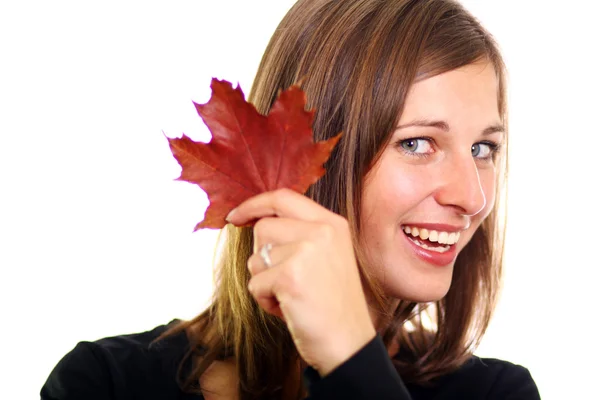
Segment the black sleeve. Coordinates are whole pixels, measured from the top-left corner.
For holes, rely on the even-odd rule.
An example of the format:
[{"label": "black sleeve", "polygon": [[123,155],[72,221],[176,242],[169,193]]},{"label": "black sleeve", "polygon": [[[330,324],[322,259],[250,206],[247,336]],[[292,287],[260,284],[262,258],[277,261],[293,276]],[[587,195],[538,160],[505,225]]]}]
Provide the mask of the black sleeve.
[{"label": "black sleeve", "polygon": [[499,374],[489,393],[488,400],[540,400],[540,395],[537,387],[528,369],[519,365],[512,365],[503,369]]},{"label": "black sleeve", "polygon": [[58,363],[52,371],[40,392],[41,400],[113,400],[114,397],[111,392],[111,380],[109,372],[105,365],[103,357],[101,355],[94,352],[93,344],[86,342],[79,342],[76,347],[64,356]]},{"label": "black sleeve", "polygon": [[378,335],[349,359],[326,376],[321,378],[317,371],[309,367],[304,372],[305,383],[310,395],[309,400],[350,400],[372,399],[385,400],[411,400],[410,395],[390,359],[381,337]]}]

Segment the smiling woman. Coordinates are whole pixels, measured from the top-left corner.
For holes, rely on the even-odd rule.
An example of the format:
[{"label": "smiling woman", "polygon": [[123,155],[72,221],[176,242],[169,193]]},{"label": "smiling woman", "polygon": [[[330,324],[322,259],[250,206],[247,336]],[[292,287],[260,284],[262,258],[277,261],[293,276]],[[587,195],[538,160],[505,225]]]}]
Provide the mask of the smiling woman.
[{"label": "smiling woman", "polygon": [[310,106],[316,109],[313,127],[315,140],[327,140],[342,132],[342,138],[326,165],[327,173],[303,195],[285,189],[260,194],[247,200],[229,214],[225,246],[219,262],[214,298],[205,312],[188,321],[176,320],[147,332],[81,343],[59,362],[41,391],[42,399],[192,398],[219,399],[358,399],[539,399],[537,388],[527,369],[503,360],[475,358],[473,352],[487,328],[496,302],[501,277],[504,234],[500,220],[508,138],[504,63],[492,36],[455,0],[299,0],[278,26],[265,52],[249,98],[260,113],[267,113],[280,91],[300,81]]},{"label": "smiling woman", "polygon": [[[369,265],[377,265],[377,282],[383,282],[387,296],[422,303],[436,301],[444,297],[450,288],[455,260],[463,251],[495,206],[498,154],[504,137],[498,106],[498,91],[495,67],[486,60],[437,75],[415,83],[409,92],[398,125],[375,165],[366,175],[363,192],[361,244],[371,259],[378,258],[376,262],[370,260]],[[483,269],[489,269],[489,264],[482,264]]]}]

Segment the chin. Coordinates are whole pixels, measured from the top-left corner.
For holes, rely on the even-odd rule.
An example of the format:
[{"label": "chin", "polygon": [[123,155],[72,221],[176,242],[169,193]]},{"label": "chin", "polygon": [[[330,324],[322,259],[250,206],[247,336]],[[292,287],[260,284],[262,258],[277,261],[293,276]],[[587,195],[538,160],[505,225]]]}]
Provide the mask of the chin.
[{"label": "chin", "polygon": [[435,302],[440,300],[447,294],[447,290],[442,293],[444,294],[430,293],[418,293],[414,295],[410,295],[399,298],[401,300],[418,303],[426,303]]},{"label": "chin", "polygon": [[448,278],[444,277],[431,277],[423,279],[406,280],[393,285],[391,281],[384,285],[385,293],[391,298],[406,301],[420,303],[436,302],[444,298],[450,289],[451,279],[451,274]]}]

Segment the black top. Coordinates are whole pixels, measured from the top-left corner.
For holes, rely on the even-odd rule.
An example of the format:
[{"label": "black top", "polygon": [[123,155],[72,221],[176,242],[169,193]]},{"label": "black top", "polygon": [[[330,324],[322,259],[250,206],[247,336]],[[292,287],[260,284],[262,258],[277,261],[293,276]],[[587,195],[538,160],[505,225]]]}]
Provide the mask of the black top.
[{"label": "black top", "polygon": [[[94,342],[81,342],[61,359],[50,374],[41,391],[41,400],[131,400],[135,399],[154,400],[202,400],[202,396],[183,393],[178,386],[176,380],[177,368],[189,345],[185,331],[150,346],[150,342],[166,330],[168,325],[161,325],[147,332],[104,338]],[[365,399],[394,400],[492,399],[531,400],[540,398],[537,388],[528,370],[521,366],[495,359],[474,357],[457,371],[439,379],[435,386],[427,388],[403,383],[392,363],[379,334],[348,360],[322,379],[312,368],[307,368],[304,373],[305,383],[310,394],[309,400]],[[169,325],[179,321],[174,319]]]}]

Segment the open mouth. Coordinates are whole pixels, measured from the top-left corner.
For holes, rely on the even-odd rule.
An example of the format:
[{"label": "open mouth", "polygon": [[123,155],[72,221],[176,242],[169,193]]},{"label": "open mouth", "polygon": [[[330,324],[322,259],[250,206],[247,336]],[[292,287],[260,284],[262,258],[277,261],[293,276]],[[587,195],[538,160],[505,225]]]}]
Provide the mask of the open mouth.
[{"label": "open mouth", "polygon": [[460,237],[460,232],[449,232],[430,230],[409,226],[402,226],[402,230],[413,243],[424,249],[440,253],[444,253],[450,250],[458,241]]}]

